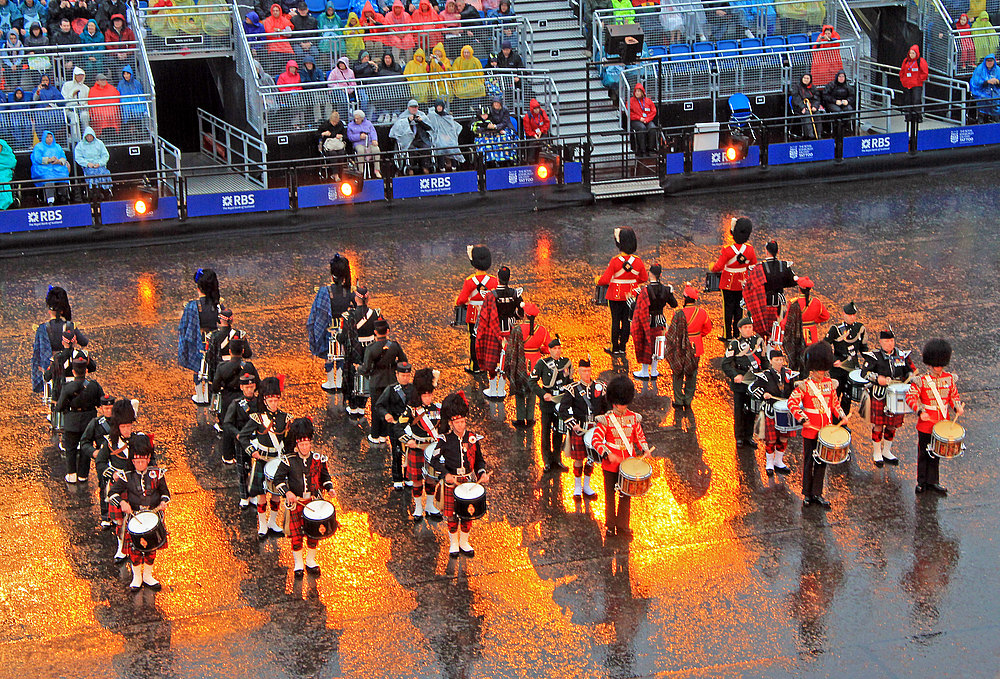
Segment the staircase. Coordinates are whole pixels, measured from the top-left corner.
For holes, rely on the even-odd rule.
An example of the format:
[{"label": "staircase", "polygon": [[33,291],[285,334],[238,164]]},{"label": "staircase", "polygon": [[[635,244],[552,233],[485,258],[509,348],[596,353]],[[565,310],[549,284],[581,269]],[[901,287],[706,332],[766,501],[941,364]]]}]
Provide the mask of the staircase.
[{"label": "staircase", "polygon": [[[587,73],[586,64],[590,56],[575,13],[566,0],[516,0],[517,13],[529,21],[533,32],[533,55],[535,68],[549,70],[559,94],[559,135],[578,135],[585,138],[587,131],[587,90],[590,89],[591,107],[591,132],[595,135],[604,132],[620,132],[622,128],[616,106],[611,102],[594,69]],[[616,138],[595,136],[592,140],[594,155],[620,153],[620,141]]]}]

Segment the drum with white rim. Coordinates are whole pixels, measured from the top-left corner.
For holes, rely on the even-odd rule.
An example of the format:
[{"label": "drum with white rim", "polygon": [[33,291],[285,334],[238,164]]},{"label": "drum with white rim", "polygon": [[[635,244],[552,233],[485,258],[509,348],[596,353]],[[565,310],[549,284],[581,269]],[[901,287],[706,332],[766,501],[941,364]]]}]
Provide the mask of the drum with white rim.
[{"label": "drum with white rim", "polygon": [[828,425],[821,428],[817,435],[817,443],[814,453],[814,458],[819,461],[831,465],[844,463],[850,459],[851,432],[845,427],[834,425]]},{"label": "drum with white rim", "polygon": [[264,484],[263,482],[264,491],[273,495],[277,494],[274,482],[274,479],[281,461],[280,458],[276,458],[269,460],[264,467]]},{"label": "drum with white rim", "polygon": [[583,440],[587,456],[587,460],[590,464],[597,465],[601,463],[601,456],[594,447],[593,440],[597,427],[593,425],[583,433]]},{"label": "drum with white rim", "polygon": [[885,411],[890,414],[895,415],[904,415],[913,412],[906,402],[906,396],[909,390],[909,385],[904,383],[893,383],[886,386],[885,407]]},{"label": "drum with white rim", "polygon": [[652,474],[652,466],[645,460],[634,457],[629,457],[622,461],[619,467],[618,489],[624,495],[631,497],[638,497],[643,495],[650,489]]},{"label": "drum with white rim", "polygon": [[454,488],[455,506],[455,515],[463,519],[479,519],[485,514],[487,508],[485,487],[478,483],[473,482],[461,483]]},{"label": "drum with white rim", "polygon": [[153,511],[139,511],[130,517],[126,523],[126,527],[133,552],[145,554],[157,550],[166,543],[167,534],[165,526],[159,514]]},{"label": "drum with white rim", "polygon": [[304,522],[303,529],[306,536],[316,540],[322,540],[333,535],[338,527],[335,506],[330,502],[323,499],[316,499],[311,501],[303,507],[302,514]]},{"label": "drum with white rim", "polygon": [[849,382],[849,390],[850,400],[856,403],[860,403],[868,384],[867,380],[863,378],[860,369],[855,369],[850,372],[848,376]]},{"label": "drum with white rim", "polygon": [[956,458],[962,455],[966,447],[964,441],[966,433],[964,427],[955,422],[948,420],[941,420],[933,426],[931,434],[932,440],[926,451],[931,455],[939,458],[948,459]]},{"label": "drum with white rim", "polygon": [[784,433],[788,433],[801,430],[803,425],[797,423],[789,410],[787,400],[776,400],[773,405],[775,428],[778,432]]}]

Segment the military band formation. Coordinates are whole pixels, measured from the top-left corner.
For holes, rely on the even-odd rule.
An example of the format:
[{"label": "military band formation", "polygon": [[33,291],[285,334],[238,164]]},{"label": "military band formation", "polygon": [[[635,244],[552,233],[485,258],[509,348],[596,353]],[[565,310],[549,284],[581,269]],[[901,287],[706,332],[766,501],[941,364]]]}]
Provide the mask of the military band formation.
[{"label": "military band formation", "polygon": [[[730,225],[731,240],[706,274],[704,286],[687,281],[676,290],[661,280],[662,267],[641,260],[632,228],[614,229],[618,253],[596,281],[594,303],[610,307],[613,378],[606,383],[595,378],[590,355],[571,361],[559,337],[541,324],[539,307],[511,284],[511,269],[502,265],[493,276],[491,251],[484,245],[469,246],[467,255],[474,272],[466,278],[455,300],[453,325],[468,329],[469,374],[484,377],[486,399],[514,398],[515,427],[532,430],[538,420],[544,474],[573,472],[575,501],[589,501],[599,496],[591,481],[596,466],[602,470],[607,538],[630,540],[630,502],[649,491],[653,470],[641,415],[631,410],[636,380],[656,380],[665,364],[671,372],[674,409],[689,411],[696,395],[699,364],[714,323],[700,303],[701,294],[722,291],[724,312],[722,369],[732,388],[736,448],[763,446],[766,476],[792,474],[788,442],[801,435],[803,507],[831,507],[822,493],[826,466],[846,463],[853,448],[848,424],[853,406],[870,429],[873,467],[900,464],[892,443],[907,414],[916,412],[918,439],[916,493],[947,493],[939,478],[939,462],[963,454],[965,430],[957,421],[965,411],[948,365],[953,351],[945,339],[928,339],[920,356],[928,370],[919,376],[910,351],[897,349],[892,327],[880,328],[873,348],[854,302],[844,303],[842,318],[821,334],[832,315],[813,293],[813,282],[779,257],[778,243],[770,240],[760,261],[751,243],[751,220],[739,217]],[[446,522],[451,558],[474,557],[470,536],[474,522],[486,515],[490,459],[469,423],[470,403],[464,391],[453,391],[439,400],[439,370],[413,367],[380,310],[371,306],[371,290],[353,278],[349,260],[336,253],[330,263],[330,284],[319,287],[306,323],[311,354],[324,360],[325,380],[320,386],[355,422],[370,421],[368,443],[388,449],[393,489],[411,494],[412,521]],[[193,276],[198,295],[185,305],[179,327],[178,363],[193,374],[193,402],[215,417],[223,463],[236,471],[240,508],[257,513],[257,540],[283,535],[291,541],[294,577],[321,575],[315,556],[320,542],[337,532],[334,490],[325,455],[313,448],[314,426],[309,417],[293,417],[281,409],[285,376],[260,377],[249,338],[235,327],[233,310],[224,305],[217,274],[200,268]],[[131,590],[162,588],[152,573],[156,554],[167,546],[170,492],[164,470],[156,464],[154,435],[138,432],[139,402],[106,394],[94,377],[97,367],[84,332],[75,324],[66,290],[50,286],[46,299],[50,318],[36,329],[32,364],[32,388],[43,396],[52,429],[61,435],[66,484],[89,483],[93,460],[99,492],[101,526],[117,535],[115,561],[131,563]],[[625,354],[630,337],[639,369],[628,375]]]}]

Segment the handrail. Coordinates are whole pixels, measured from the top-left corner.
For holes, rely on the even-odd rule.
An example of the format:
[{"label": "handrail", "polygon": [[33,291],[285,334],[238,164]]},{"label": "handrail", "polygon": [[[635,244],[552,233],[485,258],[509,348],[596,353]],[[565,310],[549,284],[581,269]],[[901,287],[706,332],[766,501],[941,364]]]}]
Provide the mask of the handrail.
[{"label": "handrail", "polygon": [[[201,149],[205,147],[206,137],[214,143],[221,143],[226,150],[226,160],[231,160],[234,156],[244,160],[250,166],[256,165],[255,171],[248,170],[242,174],[248,181],[263,187],[268,186],[267,165],[267,144],[261,139],[255,138],[246,132],[199,108],[197,112],[199,128],[199,142]],[[251,150],[255,151],[258,157],[251,157]]]},{"label": "handrail", "polygon": [[245,110],[247,122],[252,127],[260,134],[264,134],[263,105],[262,96],[260,92],[259,75],[257,68],[259,64],[254,57],[249,45],[246,34],[240,26],[243,22],[238,5],[233,4],[231,9],[232,15],[234,50],[234,57],[237,73],[244,79]]},{"label": "handrail", "polygon": [[[551,72],[547,69],[483,69],[482,71],[476,70],[452,71],[441,73],[423,75],[419,74],[403,75],[381,78],[371,78],[364,80],[355,78],[353,84],[345,85],[335,84],[328,81],[296,84],[295,87],[302,90],[325,89],[343,89],[348,86],[354,88],[358,87],[367,88],[380,85],[392,85],[418,83],[434,83],[450,80],[482,80],[493,75],[506,75],[520,77],[549,76]],[[288,85],[260,85],[260,90],[262,94],[281,93],[289,93]]]},{"label": "handrail", "polygon": [[[144,42],[140,39],[137,41],[139,56],[139,66],[145,78],[149,93],[155,103],[155,80],[152,76],[152,71],[145,48]],[[157,136],[158,124],[156,116],[156,108],[155,104],[150,107],[151,134],[155,137]],[[128,15],[131,19],[134,25],[138,28],[134,5],[130,3],[127,9]]]}]

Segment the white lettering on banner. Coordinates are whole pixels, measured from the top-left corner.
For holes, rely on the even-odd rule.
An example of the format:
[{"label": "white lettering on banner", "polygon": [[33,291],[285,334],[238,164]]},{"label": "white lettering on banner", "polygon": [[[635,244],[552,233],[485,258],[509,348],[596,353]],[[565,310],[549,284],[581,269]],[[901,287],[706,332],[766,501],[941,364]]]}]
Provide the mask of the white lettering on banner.
[{"label": "white lettering on banner", "polygon": [[255,198],[254,194],[232,194],[222,196],[222,206],[223,210],[239,210],[255,207]]},{"label": "white lettering on banner", "polygon": [[27,220],[29,225],[46,226],[53,226],[61,224],[63,220],[62,211],[59,209],[43,209],[41,210],[35,210],[27,213]]},{"label": "white lettering on banner", "polygon": [[445,177],[432,177],[420,178],[419,183],[419,189],[421,192],[434,191],[441,191],[451,189],[451,177]]},{"label": "white lettering on banner", "polygon": [[950,133],[950,144],[970,144],[974,143],[974,130],[970,128],[961,128],[963,129],[953,130]]},{"label": "white lettering on banner", "polygon": [[869,152],[889,149],[891,146],[891,138],[888,136],[873,136],[869,137],[863,137],[861,140],[861,152]]},{"label": "white lettering on banner", "polygon": [[720,152],[713,152],[711,155],[711,165],[715,165],[723,163],[723,154]]},{"label": "white lettering on banner", "polygon": [[508,183],[515,186],[527,184],[528,185],[534,184],[535,177],[534,170],[530,168],[521,168],[516,170],[510,170],[508,173]]}]

